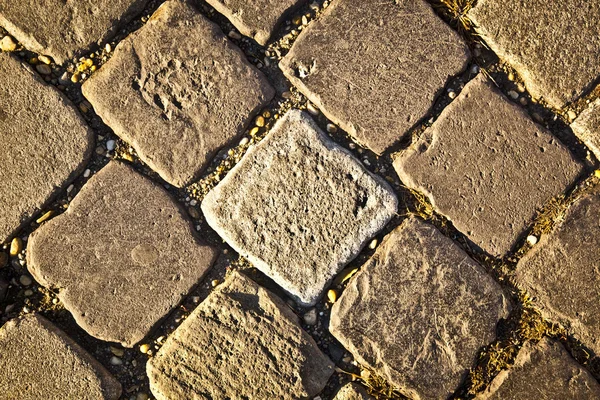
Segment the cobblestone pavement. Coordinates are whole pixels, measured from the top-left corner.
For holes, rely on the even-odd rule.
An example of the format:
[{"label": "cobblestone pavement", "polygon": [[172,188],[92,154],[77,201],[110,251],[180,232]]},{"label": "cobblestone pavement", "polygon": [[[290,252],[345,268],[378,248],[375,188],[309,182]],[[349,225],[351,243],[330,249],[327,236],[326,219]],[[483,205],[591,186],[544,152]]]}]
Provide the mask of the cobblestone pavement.
[{"label": "cobblestone pavement", "polygon": [[600,3],[596,1],[406,0],[98,0],[25,2],[5,0],[0,7],[0,399],[304,399],[325,400],[422,399],[600,399],[600,357],[600,223]]}]

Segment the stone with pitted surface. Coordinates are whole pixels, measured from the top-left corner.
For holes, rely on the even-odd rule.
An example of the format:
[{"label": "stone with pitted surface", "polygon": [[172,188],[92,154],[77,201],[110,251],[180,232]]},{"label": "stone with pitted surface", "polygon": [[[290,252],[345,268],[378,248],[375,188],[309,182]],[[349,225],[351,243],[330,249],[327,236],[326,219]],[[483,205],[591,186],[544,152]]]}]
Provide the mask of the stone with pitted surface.
[{"label": "stone with pitted surface", "polygon": [[588,105],[588,106],[577,118],[571,125],[573,131],[586,145],[594,154],[598,160],[600,157],[600,98]]}]

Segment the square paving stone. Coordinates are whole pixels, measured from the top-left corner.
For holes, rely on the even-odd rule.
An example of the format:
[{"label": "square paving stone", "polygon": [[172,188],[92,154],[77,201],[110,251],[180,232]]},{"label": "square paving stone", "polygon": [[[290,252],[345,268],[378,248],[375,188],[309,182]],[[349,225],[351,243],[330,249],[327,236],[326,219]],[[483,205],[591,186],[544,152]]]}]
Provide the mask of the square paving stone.
[{"label": "square paving stone", "polygon": [[593,81],[600,76],[600,23],[600,1],[567,0],[559,1],[536,0],[520,1],[488,0],[479,0],[476,6],[469,11],[468,16],[477,26],[477,31],[493,51],[503,60],[515,68],[524,80],[528,90],[535,98],[544,98],[550,106],[560,109],[566,104],[575,100],[591,87]]},{"label": "square paving stone", "polygon": [[38,228],[29,238],[27,249],[27,267],[34,277],[41,285],[59,290],[58,297],[73,315],[78,324],[92,336],[131,347],[146,336],[149,332],[197,283],[211,265],[216,255],[216,250],[200,243],[193,233],[193,228],[185,213],[164,189],[120,162],[113,161],[91,178],[72,201],[67,211]]},{"label": "square paving stone", "polygon": [[233,272],[182,324],[167,340],[155,356],[146,364],[152,392],[158,400],[177,399],[301,399],[311,398],[322,390],[333,372],[334,364],[321,352],[312,338],[301,328],[297,317],[283,301],[238,272]]},{"label": "square paving stone", "polygon": [[600,157],[600,99],[597,99],[589,105],[577,118],[571,125],[573,131],[586,145],[594,154],[598,160]]},{"label": "square paving stone", "polygon": [[117,29],[130,20],[143,10],[147,0],[80,0],[76,1],[54,0],[31,1],[13,0],[1,0],[0,5],[0,25],[23,44],[27,49],[41,54],[51,56],[57,63],[61,64],[77,55],[90,50],[95,43],[100,43],[108,40],[116,33]]},{"label": "square paving stone", "polygon": [[416,399],[445,399],[456,390],[475,361],[478,350],[495,339],[496,322],[508,315],[509,305],[500,287],[484,270],[450,239],[446,237],[431,225],[411,217],[385,237],[373,256],[352,279],[340,298],[333,306],[329,330],[354,356],[358,362],[369,367],[387,379],[408,397]]},{"label": "square paving stone", "polygon": [[307,0],[207,0],[216,10],[228,18],[235,27],[243,34],[253,38],[261,45],[265,46],[271,36],[282,21]]},{"label": "square paving stone", "polygon": [[561,344],[545,337],[539,344],[526,343],[519,353],[514,366],[499,373],[490,386],[484,393],[475,398],[479,400],[511,400],[532,399],[591,400],[600,398],[600,386],[588,371],[579,365],[569,354]]},{"label": "square paving stone", "polygon": [[600,212],[600,189],[596,188],[593,192],[580,198],[568,209],[563,223],[550,234],[542,236],[539,243],[519,261],[516,272],[517,282],[537,299],[537,304],[546,318],[563,324],[568,327],[570,332],[598,354],[600,354],[600,284],[600,227],[598,223]]},{"label": "square paving stone", "polygon": [[564,192],[575,180],[582,170],[581,164],[575,160],[569,150],[556,139],[546,129],[532,121],[523,109],[511,102],[483,75],[479,75],[465,87],[457,99],[446,108],[435,123],[425,131],[418,141],[395,157],[394,166],[402,182],[409,187],[426,194],[434,207],[452,221],[455,227],[468,236],[470,240],[492,255],[500,257],[510,250],[532,221],[537,211],[551,198]]},{"label": "square paving stone", "polygon": [[111,59],[85,82],[82,88],[84,94],[107,125],[136,150],[140,158],[170,183],[180,187],[190,183],[199,175],[218,150],[242,133],[255,112],[269,102],[274,95],[274,91],[262,73],[249,63],[242,52],[225,37],[217,25],[209,21],[187,2],[171,0],[164,3],[153,15],[145,26],[119,43]]},{"label": "square paving stone", "polygon": [[121,385],[104,367],[82,348],[49,321],[37,314],[31,314],[7,322],[0,330],[0,399],[37,400],[61,400],[70,399],[93,400],[117,400],[121,394]]},{"label": "square paving stone", "polygon": [[367,1],[337,0],[330,5],[319,19],[313,22],[301,33],[288,54],[280,63],[281,69],[296,87],[324,112],[326,116],[340,126],[361,144],[380,154],[396,142],[428,112],[449,78],[465,69],[470,56],[466,45],[458,35],[436,15],[429,4],[423,0],[401,1]]},{"label": "square paving stone", "polygon": [[0,243],[8,240],[24,222],[29,221],[44,205],[50,201],[54,194],[66,186],[81,170],[89,158],[94,143],[93,134],[69,100],[59,92],[39,79],[37,74],[8,54],[0,53],[0,218]]},{"label": "square paving stone", "polygon": [[324,134],[307,114],[293,109],[282,117],[263,141],[249,150],[245,156],[215,188],[210,191],[202,203],[202,209],[210,226],[232,247],[304,305],[314,305],[328,284],[339,271],[359,253],[369,239],[385,226],[397,210],[397,200],[392,190],[383,180],[372,175],[346,150],[337,145]]}]

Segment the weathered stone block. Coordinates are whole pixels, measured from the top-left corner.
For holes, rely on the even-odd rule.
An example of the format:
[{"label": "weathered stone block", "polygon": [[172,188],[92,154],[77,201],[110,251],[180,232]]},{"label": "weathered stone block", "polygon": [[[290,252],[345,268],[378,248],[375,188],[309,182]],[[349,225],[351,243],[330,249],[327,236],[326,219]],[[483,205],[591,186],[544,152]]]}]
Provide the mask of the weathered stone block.
[{"label": "weathered stone block", "polygon": [[311,398],[323,389],[328,379],[333,373],[333,363],[320,351],[312,338],[301,328],[297,317],[283,301],[238,272],[234,273],[196,309],[168,339],[156,355],[148,362],[147,367],[152,393],[159,399],[243,398],[252,399],[288,399]]},{"label": "weathered stone block", "polygon": [[600,159],[600,99],[597,99],[586,108],[571,125],[573,131],[595,155],[597,159]]},{"label": "weathered stone block", "polygon": [[27,267],[34,277],[41,285],[59,290],[58,296],[80,326],[91,335],[104,340],[122,343],[125,347],[131,347],[147,335],[152,328],[190,291],[212,264],[217,251],[198,242],[186,214],[163,188],[121,163],[113,161],[91,178],[73,200],[65,213],[45,223],[30,236],[27,248]]},{"label": "weathered stone block", "polygon": [[361,144],[380,154],[396,142],[427,113],[450,76],[460,73],[466,66],[469,59],[469,50],[458,34],[442,21],[425,0],[399,1],[367,1],[337,0],[330,5],[319,19],[313,22],[301,33],[288,54],[280,63],[280,67],[293,84],[330,119],[340,126]]},{"label": "weathered stone block", "polygon": [[494,256],[502,256],[514,246],[521,235],[531,223],[538,210],[553,197],[562,193],[574,182],[582,170],[582,166],[564,146],[548,131],[531,120],[524,110],[509,101],[481,74],[468,83],[457,99],[446,108],[435,123],[409,148],[401,152],[394,160],[394,166],[402,182],[409,187],[426,194],[435,208],[451,220],[457,229],[464,233],[477,245]]},{"label": "weathered stone block", "polygon": [[59,92],[39,79],[35,73],[8,54],[0,53],[0,154],[0,243],[8,240],[23,223],[30,220],[60,189],[65,187],[81,170],[90,156],[94,141],[93,134],[68,99]]},{"label": "weathered stone block", "polygon": [[43,399],[52,400],[76,399],[89,400],[117,400],[121,394],[121,385],[101,364],[54,325],[39,315],[31,314],[8,322],[0,329],[0,397],[4,399],[35,400]]},{"label": "weathered stone block", "polygon": [[264,75],[249,63],[242,52],[227,39],[216,25],[197,12],[188,2],[170,0],[161,5],[145,26],[119,43],[111,59],[86,81],[81,90],[105,123],[136,150],[140,158],[170,183],[180,187],[190,183],[202,172],[216,152],[243,132],[255,112],[269,102],[274,95],[274,90],[268,83]]},{"label": "weathered stone block", "polygon": [[484,270],[450,239],[441,234],[435,227],[411,217],[384,239],[373,256],[352,279],[340,298],[332,308],[330,331],[355,357],[362,364],[371,368],[386,378],[408,397],[418,399],[445,399],[455,391],[474,362],[478,350],[495,339],[495,328],[498,320],[508,314],[508,302],[499,286]]},{"label": "weathered stone block", "polygon": [[293,109],[282,117],[263,141],[249,150],[245,156],[214,189],[210,191],[202,203],[202,209],[210,226],[238,252],[285,289],[301,303],[311,305],[318,300],[326,286],[341,269],[356,256],[369,239],[382,229],[396,211],[397,201],[390,187],[382,180],[372,175],[350,153],[327,138],[306,113]]}]

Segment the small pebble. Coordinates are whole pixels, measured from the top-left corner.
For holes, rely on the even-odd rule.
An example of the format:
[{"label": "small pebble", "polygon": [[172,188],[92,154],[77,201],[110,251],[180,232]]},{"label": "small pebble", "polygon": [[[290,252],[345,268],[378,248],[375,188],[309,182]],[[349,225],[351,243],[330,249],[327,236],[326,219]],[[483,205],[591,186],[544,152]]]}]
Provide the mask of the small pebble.
[{"label": "small pebble", "polygon": [[239,33],[233,30],[231,30],[228,34],[228,35],[231,39],[238,40],[239,40],[243,37]]},{"label": "small pebble", "polygon": [[125,351],[126,350],[111,346],[110,345],[110,349],[112,353],[112,354],[118,357],[123,357],[124,353],[125,355]]},{"label": "small pebble", "polygon": [[23,242],[21,238],[16,237],[11,241],[10,250],[10,256],[14,256],[18,255],[21,251],[23,246]]},{"label": "small pebble", "polygon": [[19,279],[19,282],[24,286],[28,286],[32,284],[33,283],[32,278],[26,275],[21,275]]},{"label": "small pebble", "polygon": [[138,393],[136,397],[136,400],[147,400],[149,399],[149,395],[145,393],[141,392],[142,393]]},{"label": "small pebble", "polygon": [[46,221],[53,215],[53,211],[51,210],[45,213],[40,217],[36,220],[36,223],[41,224],[41,223]]},{"label": "small pebble", "polygon": [[529,235],[527,238],[527,242],[532,246],[536,244],[538,242],[538,238],[537,237],[533,235]]},{"label": "small pebble", "polygon": [[119,358],[115,356],[112,356],[110,360],[110,362],[111,364],[116,366],[118,365],[122,365],[122,360]]},{"label": "small pebble", "polygon": [[249,140],[248,138],[244,137],[239,143],[240,146],[244,146],[244,145],[248,144]]},{"label": "small pebble", "polygon": [[28,289],[24,291],[24,295],[27,297],[28,297],[32,296],[34,292],[32,291],[34,290]]},{"label": "small pebble", "polygon": [[36,64],[36,69],[40,74],[45,75],[50,75],[51,73],[51,69],[48,65],[44,64],[38,64],[37,66]]},{"label": "small pebble", "polygon": [[330,123],[328,123],[326,128],[328,133],[333,133],[337,132],[337,128],[334,124]]},{"label": "small pebble", "polygon": [[141,345],[140,346],[140,352],[146,354],[150,349],[150,345],[148,344],[143,344]]},{"label": "small pebble", "polygon": [[110,44],[108,42],[105,46],[105,52],[110,53],[112,50],[112,48]]},{"label": "small pebble", "polygon": [[570,110],[567,113],[569,120],[574,121],[577,116],[577,115],[574,111]]},{"label": "small pebble", "polygon": [[211,281],[211,286],[214,287],[215,287],[219,284],[219,280],[216,279]]},{"label": "small pebble", "polygon": [[448,96],[451,100],[452,99],[456,98],[456,92],[455,92],[451,90],[452,91],[448,91]]},{"label": "small pebble", "polygon": [[377,239],[373,239],[370,243],[368,247],[373,250],[374,249],[377,247],[378,241]]},{"label": "small pebble", "polygon": [[257,127],[264,127],[265,125],[265,120],[263,116],[259,115],[260,116],[256,117],[255,123]]},{"label": "small pebble", "polygon": [[70,83],[72,81],[70,81],[68,73],[65,71],[58,80],[61,85],[66,85]]},{"label": "small pebble", "polygon": [[518,99],[519,95],[516,91],[512,90],[508,92],[508,95],[514,100]]},{"label": "small pebble", "polygon": [[254,136],[259,132],[259,128],[257,127],[255,127],[251,129],[249,133],[251,135],[249,136]]},{"label": "small pebble", "polygon": [[116,144],[115,140],[108,140],[106,143],[106,147],[108,151],[113,151],[115,148]]},{"label": "small pebble", "polygon": [[337,299],[337,293],[335,290],[331,289],[327,292],[327,296],[330,302],[334,304]]},{"label": "small pebble", "polygon": [[13,38],[7,35],[3,37],[0,41],[0,50],[7,52],[11,52],[16,50],[17,45]]},{"label": "small pebble", "polygon": [[43,63],[47,65],[51,64],[52,60],[47,56],[43,55],[39,55],[41,56],[38,56],[38,60]]},{"label": "small pebble", "polygon": [[307,110],[311,115],[315,116],[319,115],[319,111],[312,103],[308,102],[307,105]]},{"label": "small pebble", "polygon": [[76,73],[71,76],[71,82],[76,83],[80,81],[80,75]]},{"label": "small pebble", "polygon": [[471,73],[473,74],[477,74],[479,71],[479,66],[477,65],[473,65],[471,69]]},{"label": "small pebble", "polygon": [[317,322],[317,313],[315,308],[313,308],[307,312],[303,315],[303,319],[306,324],[312,326],[316,324]]},{"label": "small pebble", "polygon": [[91,173],[90,169],[86,169],[84,172],[83,176],[84,178],[88,178],[89,177]]}]

